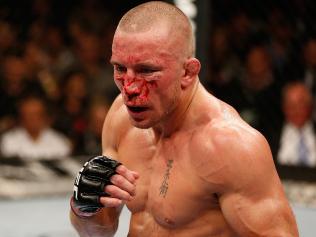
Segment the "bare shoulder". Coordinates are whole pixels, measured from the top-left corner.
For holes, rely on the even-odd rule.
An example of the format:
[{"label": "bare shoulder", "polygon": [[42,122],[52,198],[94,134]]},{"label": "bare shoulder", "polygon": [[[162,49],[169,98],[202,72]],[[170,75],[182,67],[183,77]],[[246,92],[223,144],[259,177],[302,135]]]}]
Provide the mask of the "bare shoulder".
[{"label": "bare shoulder", "polygon": [[229,185],[241,185],[241,183],[248,183],[250,179],[262,175],[266,178],[265,173],[269,173],[274,179],[278,178],[276,173],[270,149],[268,143],[263,135],[243,121],[235,110],[226,104],[222,104],[218,115],[203,126],[195,136],[193,143],[197,148],[195,152],[199,154],[196,158],[194,162],[200,176],[210,182],[218,184],[220,187],[225,188]]},{"label": "bare shoulder", "polygon": [[[248,155],[252,156],[251,160],[256,159],[260,159],[260,154],[264,156],[270,156],[270,149],[267,141],[263,135],[258,131],[245,122],[237,113],[229,108],[223,108],[222,115],[218,118],[216,118],[206,125],[205,136],[208,136],[215,147],[217,152],[226,156],[232,161],[236,159],[238,160],[243,159],[242,157],[246,159],[250,158]],[[241,157],[233,156],[233,154],[240,154],[244,156]]]},{"label": "bare shoulder", "polygon": [[269,152],[269,146],[266,140],[262,134],[258,131],[245,122],[233,108],[225,104],[221,105],[220,112],[206,123],[202,125],[202,127],[197,134],[198,138],[206,145],[210,148],[205,151],[214,152],[219,155],[228,155],[232,152],[242,152],[242,154],[252,152]]},{"label": "bare shoulder", "polygon": [[268,143],[262,134],[244,122],[232,108],[223,104],[220,111],[216,117],[205,124],[198,134],[201,146],[196,152],[196,169],[200,178],[205,181],[209,191],[218,195],[221,208],[227,221],[240,236],[298,236],[294,217],[283,190],[281,182],[276,171]]},{"label": "bare shoulder", "polygon": [[105,119],[102,132],[102,145],[103,153],[109,153],[109,150],[117,150],[117,149],[120,139],[124,134],[131,126],[126,109],[123,103],[121,96],[119,95],[115,100],[111,106],[111,107]]}]

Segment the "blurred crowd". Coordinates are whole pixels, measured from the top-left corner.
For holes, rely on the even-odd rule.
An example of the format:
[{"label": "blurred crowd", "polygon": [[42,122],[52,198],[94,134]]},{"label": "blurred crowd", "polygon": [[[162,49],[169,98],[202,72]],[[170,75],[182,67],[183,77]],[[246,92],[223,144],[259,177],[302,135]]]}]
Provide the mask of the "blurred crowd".
[{"label": "blurred crowd", "polygon": [[237,109],[241,116],[251,125],[264,134],[270,144],[275,161],[279,164],[286,165],[294,165],[312,167],[316,167],[316,129],[315,124],[316,112],[315,108],[316,90],[316,43],[315,18],[316,4],[310,1],[227,1],[213,1],[212,24],[210,39],[210,73],[207,83],[209,90],[218,97]]},{"label": "blurred crowd", "polygon": [[100,1],[62,1],[35,0],[20,2],[7,2],[0,6],[0,111],[1,155],[6,157],[19,156],[30,158],[41,158],[62,157],[70,155],[89,155],[100,154],[101,150],[100,146],[102,125],[109,106],[118,93],[112,79],[112,66],[108,64],[111,51],[111,42],[115,25],[120,13],[112,10]]},{"label": "blurred crowd", "polygon": [[[17,3],[13,1],[0,3],[0,131],[1,138],[0,149],[1,156],[6,157],[44,158],[100,154],[101,150],[100,140],[103,120],[111,103],[118,93],[112,78],[112,68],[109,62],[111,51],[111,42],[116,24],[124,11],[141,2],[84,0],[76,1],[31,0]],[[202,66],[209,68],[209,77],[203,80],[208,90],[221,99],[235,107],[246,121],[265,135],[271,146],[274,157],[279,164],[292,165],[316,166],[316,112],[314,108],[316,96],[316,28],[313,24],[316,10],[316,4],[311,1],[251,1],[214,0],[210,6],[211,34],[209,38],[209,65]]]}]

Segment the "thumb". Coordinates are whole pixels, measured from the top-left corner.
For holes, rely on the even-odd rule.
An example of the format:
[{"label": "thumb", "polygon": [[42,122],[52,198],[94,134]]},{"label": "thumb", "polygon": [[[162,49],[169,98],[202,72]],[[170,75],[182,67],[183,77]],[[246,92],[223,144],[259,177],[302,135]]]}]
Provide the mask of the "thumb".
[{"label": "thumb", "polygon": [[132,171],[133,177],[136,179],[140,178],[139,177],[139,173],[135,171]]}]

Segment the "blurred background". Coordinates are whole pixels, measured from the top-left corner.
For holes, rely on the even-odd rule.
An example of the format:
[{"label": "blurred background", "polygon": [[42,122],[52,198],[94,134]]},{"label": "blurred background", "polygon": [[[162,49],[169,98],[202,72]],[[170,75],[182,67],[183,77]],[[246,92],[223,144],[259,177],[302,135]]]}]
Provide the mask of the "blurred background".
[{"label": "blurred background", "polygon": [[[68,200],[71,195],[74,176],[85,160],[101,152],[101,134],[103,122],[110,105],[118,93],[112,78],[112,67],[109,63],[111,52],[111,43],[115,28],[121,16],[132,7],[147,1],[58,0],[0,0],[0,214],[0,235],[5,237],[34,236],[76,236],[70,226],[68,219]],[[200,78],[204,86],[214,95],[235,107],[247,122],[264,134],[270,144],[276,166],[298,220],[301,236],[315,236],[316,230],[312,223],[316,218],[316,30],[316,2],[311,0],[248,0],[168,0],[183,10],[192,21],[197,39],[197,56],[203,64]],[[125,209],[122,229],[116,236],[125,236],[128,228],[128,213]],[[21,228],[14,228],[18,222]]]}]

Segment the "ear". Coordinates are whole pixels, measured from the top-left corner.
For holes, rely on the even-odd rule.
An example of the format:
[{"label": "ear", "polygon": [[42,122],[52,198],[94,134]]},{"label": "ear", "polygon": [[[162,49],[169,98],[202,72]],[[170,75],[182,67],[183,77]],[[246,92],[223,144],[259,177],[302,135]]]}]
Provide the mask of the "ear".
[{"label": "ear", "polygon": [[201,65],[198,59],[194,58],[190,58],[185,62],[184,67],[185,73],[181,80],[181,87],[184,88],[185,88],[192,84],[196,79],[199,73],[201,66]]}]

